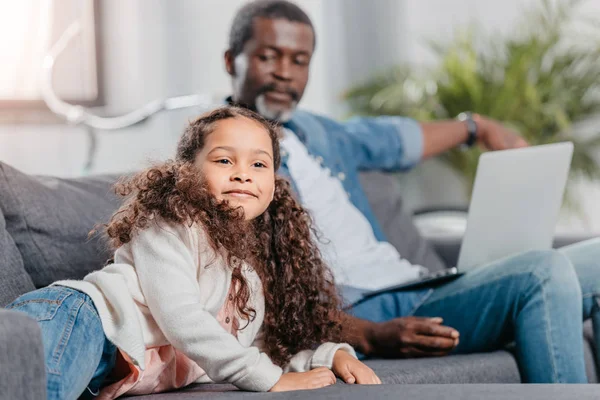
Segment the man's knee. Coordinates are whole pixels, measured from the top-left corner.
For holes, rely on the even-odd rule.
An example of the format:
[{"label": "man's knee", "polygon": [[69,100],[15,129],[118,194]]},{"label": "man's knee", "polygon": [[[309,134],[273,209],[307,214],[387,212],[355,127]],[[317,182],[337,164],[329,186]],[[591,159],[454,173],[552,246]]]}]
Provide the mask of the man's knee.
[{"label": "man's knee", "polygon": [[594,256],[598,257],[600,254],[600,237],[577,242],[564,247],[560,249],[560,252],[566,254],[569,258],[573,257],[577,258]]},{"label": "man's knee", "polygon": [[556,250],[538,250],[528,252],[523,255],[523,268],[527,270],[534,284],[542,286],[549,287],[556,291],[575,296],[581,297],[581,290],[577,275],[571,262],[566,255]]}]

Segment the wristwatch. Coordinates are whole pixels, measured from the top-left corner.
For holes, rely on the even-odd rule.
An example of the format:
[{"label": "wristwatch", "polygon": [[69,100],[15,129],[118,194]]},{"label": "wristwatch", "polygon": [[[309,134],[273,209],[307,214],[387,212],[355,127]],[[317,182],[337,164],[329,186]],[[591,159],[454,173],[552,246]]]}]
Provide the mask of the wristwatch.
[{"label": "wristwatch", "polygon": [[467,129],[468,133],[468,137],[464,144],[467,147],[472,147],[476,143],[477,139],[477,131],[478,129],[477,124],[474,120],[471,112],[461,112],[456,118],[458,121],[465,122]]}]

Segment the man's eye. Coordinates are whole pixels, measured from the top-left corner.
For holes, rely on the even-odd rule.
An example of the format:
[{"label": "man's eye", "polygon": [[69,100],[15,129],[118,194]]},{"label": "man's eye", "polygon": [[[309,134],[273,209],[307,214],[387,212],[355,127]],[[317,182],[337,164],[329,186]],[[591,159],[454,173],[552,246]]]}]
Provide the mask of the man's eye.
[{"label": "man's eye", "polygon": [[262,54],[258,56],[261,61],[270,61],[274,59],[275,57],[271,55],[262,55]]}]

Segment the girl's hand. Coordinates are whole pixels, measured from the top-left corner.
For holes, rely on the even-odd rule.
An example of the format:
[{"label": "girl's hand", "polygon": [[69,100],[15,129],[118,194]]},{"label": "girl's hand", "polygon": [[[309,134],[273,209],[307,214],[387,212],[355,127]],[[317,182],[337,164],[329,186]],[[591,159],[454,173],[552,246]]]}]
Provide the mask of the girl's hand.
[{"label": "girl's hand", "polygon": [[382,382],[373,371],[363,363],[355,358],[347,352],[342,350],[339,350],[335,353],[332,368],[334,373],[348,384],[352,384],[356,383],[361,384],[381,384]]},{"label": "girl's hand", "polygon": [[324,367],[320,367],[307,372],[292,372],[283,374],[279,380],[269,391],[272,392],[278,392],[311,389],[315,389],[325,387],[333,384],[336,382],[336,378],[332,371]]}]

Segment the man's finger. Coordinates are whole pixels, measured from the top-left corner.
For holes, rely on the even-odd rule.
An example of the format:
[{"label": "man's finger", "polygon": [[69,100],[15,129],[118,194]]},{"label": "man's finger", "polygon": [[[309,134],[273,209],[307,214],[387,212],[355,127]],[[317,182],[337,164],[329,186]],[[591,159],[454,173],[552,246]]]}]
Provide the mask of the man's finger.
[{"label": "man's finger", "polygon": [[518,148],[528,147],[529,145],[526,140],[520,137],[519,136],[516,142],[515,147]]},{"label": "man's finger", "polygon": [[452,350],[455,346],[456,340],[453,338],[449,338],[445,337],[421,335],[416,335],[412,345],[425,350],[431,349],[434,350]]},{"label": "man's finger", "polygon": [[413,326],[416,333],[422,335],[435,336],[451,338],[455,339],[459,337],[459,332],[452,328],[447,326],[442,325],[425,320],[421,320],[419,321],[415,321]]}]

